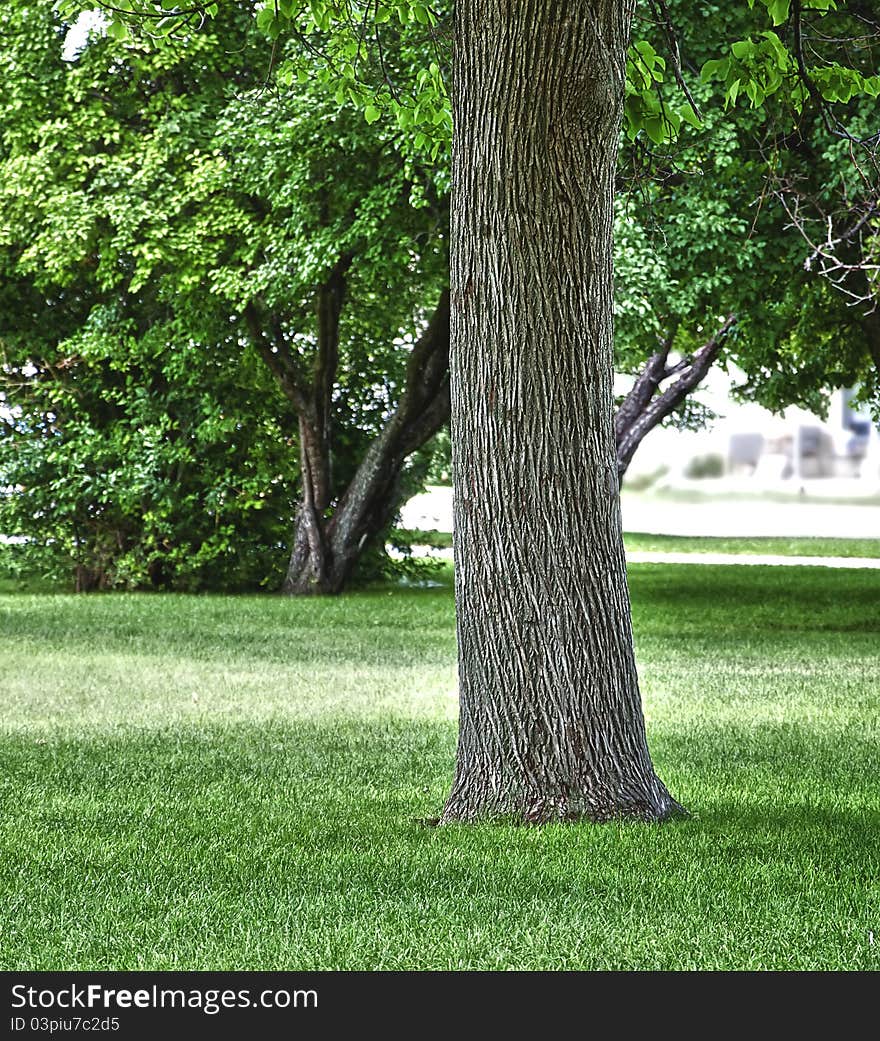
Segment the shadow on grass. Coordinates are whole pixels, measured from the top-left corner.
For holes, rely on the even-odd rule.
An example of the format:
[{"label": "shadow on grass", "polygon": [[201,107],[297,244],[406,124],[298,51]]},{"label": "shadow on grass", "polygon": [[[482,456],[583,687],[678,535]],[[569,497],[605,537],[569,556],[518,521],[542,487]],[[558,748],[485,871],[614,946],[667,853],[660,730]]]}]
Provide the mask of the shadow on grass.
[{"label": "shadow on grass", "polygon": [[[0,621],[5,639],[44,650],[152,655],[165,660],[174,655],[188,659],[283,664],[352,662],[393,666],[418,661],[442,664],[454,661],[454,608],[451,590],[407,588],[308,601],[269,597],[203,597],[113,594],[99,597],[0,597]],[[880,635],[880,572],[839,571],[801,568],[749,568],[676,565],[642,566],[630,575],[637,646],[653,646],[662,657],[700,654],[710,647],[715,658],[744,649],[770,651],[775,640],[789,653],[843,655],[854,651],[838,639]],[[858,653],[869,655],[872,649],[862,641]],[[797,639],[812,641],[798,649]]]},{"label": "shadow on grass", "polygon": [[0,624],[4,638],[35,647],[78,655],[93,653],[148,654],[167,661],[171,657],[262,663],[325,662],[377,660],[392,667],[398,662],[411,662],[416,652],[422,659],[454,656],[454,606],[450,590],[409,588],[321,599],[244,596],[191,596],[172,594],[123,594],[0,597]]},{"label": "shadow on grass", "polygon": [[647,629],[690,630],[695,621],[708,625],[713,621],[725,630],[725,639],[730,630],[757,632],[797,630],[880,633],[880,572],[869,571],[776,567],[697,566],[643,565],[629,575],[635,624],[646,624]]},{"label": "shadow on grass", "polygon": [[[7,736],[0,740],[0,786],[8,819],[25,810],[39,814],[55,801],[75,815],[79,799],[89,808],[106,801],[109,814],[129,801],[140,803],[151,793],[165,804],[193,805],[201,798],[222,799],[228,789],[231,807],[280,797],[292,800],[305,817],[326,804],[400,804],[404,814],[432,808],[430,799],[444,796],[454,765],[455,724],[389,716],[383,720],[352,718],[319,721],[282,718],[260,722],[213,722],[71,736],[39,731],[37,737]],[[702,825],[717,819],[767,826],[778,816],[780,828],[789,820],[807,822],[826,813],[829,824],[851,798],[860,807],[880,791],[880,740],[876,732],[853,725],[840,729],[816,729],[804,722],[762,723],[754,725],[692,726],[679,732],[665,726],[652,728],[652,744],[658,769]],[[879,800],[869,816],[880,824]]]},{"label": "shadow on grass", "polygon": [[[423,828],[412,820],[438,809],[451,778],[454,749],[453,726],[391,719],[385,722],[273,723],[191,727],[56,739],[5,738],[0,744],[2,791],[0,871],[5,968],[524,968],[869,965],[870,952],[846,938],[861,933],[877,871],[877,807],[855,778],[876,766],[876,748],[857,749],[851,762],[811,771],[813,745],[808,730],[728,733],[710,730],[684,737],[661,732],[658,742],[676,790],[696,816],[661,827],[633,824]],[[821,754],[845,752],[843,742],[825,741]],[[729,752],[737,742],[743,753],[734,763]]]}]

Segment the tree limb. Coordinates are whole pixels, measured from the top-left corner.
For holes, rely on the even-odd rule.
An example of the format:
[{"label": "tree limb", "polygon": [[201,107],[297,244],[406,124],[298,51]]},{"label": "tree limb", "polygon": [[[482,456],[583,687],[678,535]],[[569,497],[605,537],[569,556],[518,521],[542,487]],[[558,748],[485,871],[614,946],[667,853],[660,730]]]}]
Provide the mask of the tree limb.
[{"label": "tree limb", "polygon": [[[705,377],[729,334],[736,324],[736,315],[729,315],[714,336],[688,359],[682,371],[681,364],[673,367],[669,374],[682,372],[678,379],[661,393],[646,400],[643,391],[635,399],[643,403],[641,410],[629,409],[619,424],[620,413],[615,420],[618,480],[621,481],[636,450],[646,435],[673,412]],[[650,386],[656,391],[665,375],[657,382],[656,375],[658,369],[656,353],[649,361],[637,380],[637,386],[642,380],[642,388]]]}]

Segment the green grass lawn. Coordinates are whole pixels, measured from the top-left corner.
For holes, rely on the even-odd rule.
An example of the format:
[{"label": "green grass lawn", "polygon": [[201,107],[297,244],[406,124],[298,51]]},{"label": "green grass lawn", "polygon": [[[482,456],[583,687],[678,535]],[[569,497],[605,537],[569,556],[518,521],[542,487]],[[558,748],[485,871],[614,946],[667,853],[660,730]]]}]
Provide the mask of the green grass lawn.
[{"label": "green grass lawn", "polygon": [[880,969],[880,576],[868,571],[644,565],[631,569],[636,633],[651,741],[658,771],[694,816],[659,827],[633,824],[423,828],[413,820],[437,813],[451,778],[455,741],[453,604],[449,587],[382,590],[325,600],[127,595],[5,595],[0,598],[0,651],[3,710],[0,835],[0,969],[825,968]]},{"label": "green grass lawn", "polygon": [[804,537],[800,538],[756,537],[698,537],[626,533],[624,537],[627,551],[745,554],[817,557],[880,558],[880,538],[873,539]]},{"label": "green grass lawn", "polygon": [[[801,538],[747,537],[699,537],[625,533],[624,538],[627,551],[746,554],[794,556],[843,557],[880,558],[880,539],[830,538],[805,537]],[[452,534],[447,532],[408,530],[400,529],[396,534],[401,540],[438,549],[446,549],[452,547]]]}]

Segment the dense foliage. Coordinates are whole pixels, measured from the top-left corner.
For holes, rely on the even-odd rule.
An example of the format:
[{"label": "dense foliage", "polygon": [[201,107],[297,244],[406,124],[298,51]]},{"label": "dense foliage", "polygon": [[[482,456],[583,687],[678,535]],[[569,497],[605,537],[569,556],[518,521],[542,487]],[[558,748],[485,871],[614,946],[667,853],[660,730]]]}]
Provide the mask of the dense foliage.
[{"label": "dense foliage", "polygon": [[[327,526],[416,381],[412,357],[446,282],[449,111],[445,89],[451,29],[447,5],[286,2],[253,13],[246,4],[209,5],[197,18],[140,0],[112,5],[86,37],[52,6],[13,0],[0,11],[4,92],[0,100],[0,416],[0,532],[26,536],[25,562],[76,574],[81,587],[154,584],[193,588],[278,585],[311,489],[302,473],[323,467],[314,516]],[[876,170],[863,146],[876,133],[877,27],[867,16],[821,0],[764,0],[754,5],[643,5],[629,62],[625,136],[617,220],[618,368],[636,375],[662,350],[666,373],[698,353],[731,315],[736,323],[709,361],[734,361],[747,375],[742,392],[776,409],[796,401],[822,411],[827,387],[859,384],[867,400],[879,403],[880,321],[872,279],[876,218],[862,220],[856,242],[845,233],[876,201]],[[448,480],[448,438],[441,433],[437,459],[424,444],[443,421],[442,382],[425,392],[437,416],[391,460],[383,510],[372,509],[356,548],[381,545],[397,501],[428,472]],[[701,422],[689,385],[664,420]],[[305,441],[323,445],[303,466]],[[326,301],[333,298],[333,326],[327,339]]]},{"label": "dense foliage", "polygon": [[17,491],[0,499],[0,530],[32,539],[27,556],[40,555],[42,567],[76,567],[82,586],[155,583],[205,587],[279,583],[292,533],[299,479],[297,416],[255,345],[249,310],[276,330],[307,369],[316,353],[316,290],[338,257],[349,258],[332,416],[334,479],[343,489],[395,400],[427,297],[443,283],[443,219],[423,177],[387,137],[321,91],[296,90],[268,103],[262,94],[265,47],[246,16],[220,18],[178,52],[144,43],[120,50],[100,30],[63,51],[68,26],[47,12],[38,26],[22,4],[5,9],[11,43],[5,51],[9,88],[3,100],[2,189],[3,220],[0,343],[6,420],[0,438],[0,484]]}]

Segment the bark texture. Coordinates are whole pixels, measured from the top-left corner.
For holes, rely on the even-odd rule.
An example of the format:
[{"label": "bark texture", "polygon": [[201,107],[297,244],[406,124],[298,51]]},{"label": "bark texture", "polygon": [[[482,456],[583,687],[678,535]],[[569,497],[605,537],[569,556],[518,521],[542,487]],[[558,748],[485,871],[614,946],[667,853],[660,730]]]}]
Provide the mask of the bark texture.
[{"label": "bark texture", "polygon": [[456,777],[441,819],[445,822],[505,817],[536,823],[557,819],[665,818],[679,809],[655,773],[649,756],[634,658],[619,507],[612,396],[612,192],[622,102],[624,63],[634,0],[459,0],[456,6],[452,236],[452,425],[457,618],[459,649],[460,729]]}]

